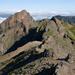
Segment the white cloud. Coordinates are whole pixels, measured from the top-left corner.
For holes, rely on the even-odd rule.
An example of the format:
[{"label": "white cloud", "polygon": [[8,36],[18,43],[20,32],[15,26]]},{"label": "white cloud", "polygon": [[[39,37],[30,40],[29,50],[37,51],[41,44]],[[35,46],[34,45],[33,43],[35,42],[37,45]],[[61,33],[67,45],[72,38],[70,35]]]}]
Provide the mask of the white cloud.
[{"label": "white cloud", "polygon": [[64,16],[75,16],[74,10],[73,12],[60,10],[54,10],[56,11],[46,12],[42,12],[32,13],[30,14],[34,17],[33,18],[37,20],[37,19],[50,18],[53,16],[59,15]]},{"label": "white cloud", "polygon": [[4,18],[0,17],[0,23],[4,21],[6,18]]}]

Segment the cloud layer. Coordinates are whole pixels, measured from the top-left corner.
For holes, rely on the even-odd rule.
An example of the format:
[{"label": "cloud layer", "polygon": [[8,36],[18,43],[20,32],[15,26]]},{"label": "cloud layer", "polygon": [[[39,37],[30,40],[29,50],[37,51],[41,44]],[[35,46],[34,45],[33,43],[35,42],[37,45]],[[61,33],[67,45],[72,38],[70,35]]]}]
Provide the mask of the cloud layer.
[{"label": "cloud layer", "polygon": [[53,16],[59,15],[64,16],[75,16],[75,13],[74,12],[66,11],[57,10],[57,11],[46,12],[42,12],[34,13],[32,14],[33,18],[37,20],[37,19],[50,18]]},{"label": "cloud layer", "polygon": [[5,20],[5,19],[11,15],[12,14],[8,13],[0,12],[0,23]]},{"label": "cloud layer", "polygon": [[[51,18],[51,17],[56,15],[69,16],[74,16],[75,14],[75,13],[66,11],[58,11],[60,10],[57,11],[45,12],[32,13],[31,12],[32,17],[36,20],[46,18]],[[8,13],[0,12],[0,23],[8,17],[14,13]]]}]

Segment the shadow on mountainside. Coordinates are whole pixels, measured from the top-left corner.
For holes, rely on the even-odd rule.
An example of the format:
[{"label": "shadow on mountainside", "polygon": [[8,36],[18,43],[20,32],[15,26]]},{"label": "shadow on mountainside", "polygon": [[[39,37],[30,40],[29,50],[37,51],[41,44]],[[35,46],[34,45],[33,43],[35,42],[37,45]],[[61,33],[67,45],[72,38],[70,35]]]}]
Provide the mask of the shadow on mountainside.
[{"label": "shadow on mountainside", "polygon": [[51,67],[47,69],[48,68],[44,68],[42,71],[37,74],[34,75],[56,75],[56,73],[55,72],[58,64],[54,65],[53,63]]},{"label": "shadow on mountainside", "polygon": [[30,29],[28,34],[23,37],[18,41],[16,41],[12,47],[7,50],[7,54],[8,53],[17,49],[17,48],[22,46],[31,41],[40,41],[44,38],[42,38],[43,31],[41,35],[40,32],[37,32],[37,28],[33,28],[35,29]]},{"label": "shadow on mountainside", "polygon": [[[28,53],[27,55],[23,53],[20,54],[23,56],[19,57],[17,59],[17,57],[13,60],[15,61],[13,61],[6,66],[6,67],[1,70],[2,71],[2,75],[8,75],[8,73],[23,66],[28,64],[29,63],[33,62],[34,61],[43,57],[47,57],[47,54],[45,50],[44,52],[37,54],[39,53],[35,53],[35,55],[33,50],[30,55]],[[23,54],[24,55],[22,55],[22,54]],[[19,54],[19,56],[20,56],[20,55]]]}]

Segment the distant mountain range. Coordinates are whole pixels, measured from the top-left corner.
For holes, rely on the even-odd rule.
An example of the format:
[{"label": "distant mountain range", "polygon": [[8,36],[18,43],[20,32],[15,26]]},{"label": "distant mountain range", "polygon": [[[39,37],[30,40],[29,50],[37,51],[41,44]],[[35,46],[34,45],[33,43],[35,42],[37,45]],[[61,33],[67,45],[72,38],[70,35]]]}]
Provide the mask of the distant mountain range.
[{"label": "distant mountain range", "polygon": [[67,22],[71,24],[75,24],[75,16],[62,16],[58,15],[54,17],[58,18],[60,20],[64,20],[62,21]]}]

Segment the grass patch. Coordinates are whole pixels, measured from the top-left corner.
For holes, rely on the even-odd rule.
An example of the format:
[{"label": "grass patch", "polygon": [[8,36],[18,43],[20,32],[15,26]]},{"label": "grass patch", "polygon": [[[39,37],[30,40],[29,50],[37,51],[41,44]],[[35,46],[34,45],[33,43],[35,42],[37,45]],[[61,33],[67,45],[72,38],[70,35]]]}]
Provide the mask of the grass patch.
[{"label": "grass patch", "polygon": [[68,30],[67,31],[68,36],[73,40],[75,40],[75,27],[71,28]]}]

